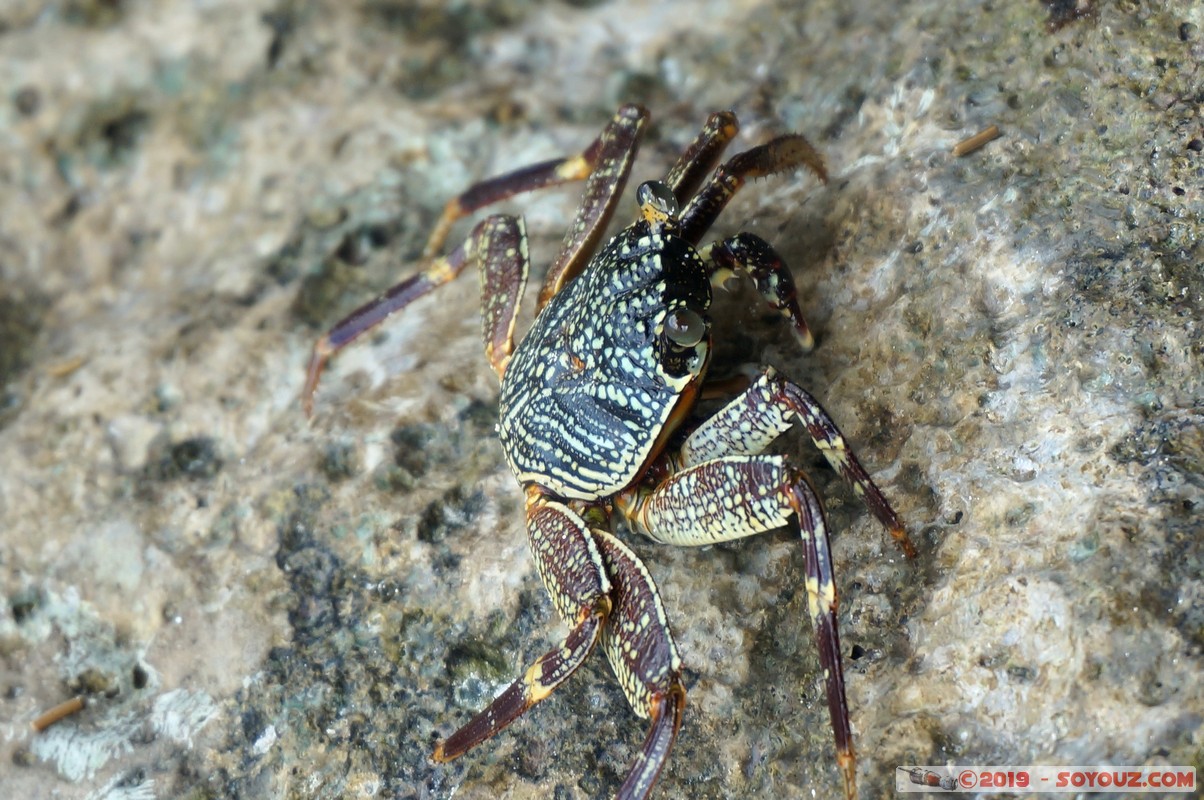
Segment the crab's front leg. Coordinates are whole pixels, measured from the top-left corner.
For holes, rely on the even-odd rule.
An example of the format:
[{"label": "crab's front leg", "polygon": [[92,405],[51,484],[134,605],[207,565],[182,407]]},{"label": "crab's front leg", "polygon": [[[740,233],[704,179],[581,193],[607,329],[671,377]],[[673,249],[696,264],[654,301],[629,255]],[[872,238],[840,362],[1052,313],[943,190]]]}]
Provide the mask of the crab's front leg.
[{"label": "crab's front leg", "polygon": [[532,489],[528,490],[527,521],[530,547],[538,571],[559,615],[571,629],[557,647],[545,654],[471,720],[435,747],[434,760],[448,762],[499,732],[547,696],[579,668],[599,640],[625,694],[637,716],[652,719],[646,739],[616,797],[620,800],[635,800],[646,797],[666,761],[680,725],[685,698],[678,657],[655,585],[644,566],[631,550],[607,532],[590,527],[577,511]]},{"label": "crab's front leg", "polygon": [[832,418],[812,395],[796,384],[782,377],[770,368],[746,390],[701,424],[686,439],[677,456],[679,466],[686,467],[729,455],[748,455],[760,453],[775,439],[798,421],[802,422],[814,444],[895,540],[908,558],[916,558],[916,552],[898,515],[862,466]]},{"label": "crab's front leg", "polygon": [[[806,166],[826,183],[828,174],[822,158],[807,139],[797,134],[790,134],[736,155],[723,164],[698,192],[691,197],[680,214],[680,236],[696,245],[726,205],[749,179]],[[797,339],[804,351],[812,350],[814,340],[798,305],[796,288],[790,271],[776,251],[764,240],[750,233],[741,233],[720,242],[715,242],[699,249],[699,254],[709,265],[712,287],[722,287],[736,272],[749,275],[766,301],[790,321]],[[723,146],[735,134],[735,118],[729,113],[713,115],[702,132],[670,173],[667,182],[684,200],[674,181],[689,185],[698,178],[697,164],[718,158]]]},{"label": "crab's front leg", "polygon": [[734,156],[721,165],[711,177],[683,208],[679,217],[679,236],[696,246],[730,201],[749,179],[780,173],[802,166],[808,168],[823,182],[827,183],[827,170],[821,155],[806,138],[798,134],[787,134]]},{"label": "crab's front leg", "polygon": [[790,321],[797,341],[805,353],[814,348],[814,338],[803,316],[797,300],[797,292],[791,272],[772,246],[759,237],[749,233],[740,233],[726,240],[711,243],[699,251],[700,256],[710,265],[712,287],[721,287],[736,274],[748,274],[767,303]]},{"label": "crab's front leg", "polygon": [[837,621],[837,599],[826,519],[818,498],[802,472],[787,466],[780,456],[729,456],[689,467],[670,476],[653,488],[634,489],[616,499],[616,506],[636,530],[663,544],[702,546],[741,538],[789,525],[798,529],[804,545],[805,579],[808,607],[824,674],[832,729],[848,800],[855,798],[855,756],[846,700]]},{"label": "crab's front leg", "polygon": [[834,422],[811,395],[769,369],[734,400],[691,432],[677,453],[662,462],[670,474],[653,487],[638,487],[616,498],[616,507],[635,528],[658,542],[695,547],[731,540],[789,525],[797,527],[803,539],[809,612],[824,673],[832,728],[848,797],[855,796],[855,758],[845,693],[836,614],[837,602],[827,524],[821,503],[803,473],[776,456],[758,455],[797,420],[802,422],[815,443],[910,557],[916,554],[897,515],[846,444]]}]

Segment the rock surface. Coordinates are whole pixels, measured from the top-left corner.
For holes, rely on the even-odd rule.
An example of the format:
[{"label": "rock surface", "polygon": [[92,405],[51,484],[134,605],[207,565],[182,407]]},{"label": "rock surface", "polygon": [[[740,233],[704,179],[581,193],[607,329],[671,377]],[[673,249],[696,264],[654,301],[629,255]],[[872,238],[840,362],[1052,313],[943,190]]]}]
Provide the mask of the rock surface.
[{"label": "rock surface", "polygon": [[[341,355],[323,382],[311,424],[296,403],[310,346],[325,327],[408,272],[444,202],[475,179],[583,147],[621,102],[643,102],[655,116],[633,180],[659,175],[712,109],[736,110],[745,147],[791,129],[808,135],[829,159],[829,185],[802,174],[757,181],[738,197],[714,233],[750,230],[771,240],[793,267],[819,347],[804,357],[747,286],[719,302],[717,371],[749,361],[773,364],[812,390],[833,414],[907,521],[922,555],[909,564],[800,436],[780,445],[813,472],[834,526],[843,640],[862,797],[892,796],[897,764],[1204,764],[1204,334],[1204,130],[1201,122],[1204,9],[1189,3],[688,3],[371,0],[367,2],[14,2],[0,5],[0,645],[0,781],[11,796],[80,798],[603,797],[613,792],[644,733],[600,659],[498,740],[445,767],[428,761],[429,749],[551,645],[560,630],[525,551],[520,496],[493,437],[497,383],[480,349],[476,279],[453,283]],[[633,540],[660,585],[688,670],[687,720],[656,797],[836,797],[840,785],[800,579],[800,547],[781,532],[707,550],[677,551]],[[572,213],[574,190],[558,190],[505,205],[526,215],[538,272],[553,254]],[[89,706],[36,736],[29,725],[41,712],[79,693]],[[959,159],[951,147],[993,123],[1003,136]]]}]

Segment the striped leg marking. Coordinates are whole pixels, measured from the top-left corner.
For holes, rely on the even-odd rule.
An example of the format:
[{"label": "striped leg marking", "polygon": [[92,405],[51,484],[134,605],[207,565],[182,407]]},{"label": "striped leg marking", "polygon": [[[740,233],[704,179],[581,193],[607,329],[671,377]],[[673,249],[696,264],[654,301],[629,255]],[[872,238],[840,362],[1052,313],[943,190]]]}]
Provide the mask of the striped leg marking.
[{"label": "striped leg marking", "polygon": [[795,384],[777,375],[773,369],[767,369],[763,376],[744,392],[693,431],[682,446],[678,458],[683,466],[698,464],[727,455],[749,455],[761,452],[797,419],[804,424],[810,437],[829,463],[844,479],[896,541],[907,557],[916,558],[916,552],[897,514],[861,465],[833,420],[813,396]]},{"label": "striped leg marking", "polygon": [[487,707],[436,747],[433,756],[435,761],[446,763],[493,736],[546,697],[581,666],[603,634],[611,608],[611,587],[599,548],[581,517],[565,506],[531,495],[528,500],[527,518],[530,546],[540,575],[558,612],[571,629],[559,646],[542,656]]},{"label": "striped leg marking", "polygon": [[790,524],[802,535],[805,559],[805,587],[825,684],[838,761],[849,800],[855,797],[855,756],[846,700],[837,621],[837,599],[826,519],[817,496],[801,472],[789,467],[780,456],[728,456],[684,468],[651,489],[640,489],[620,497],[616,505],[636,529],[655,540],[674,545],[699,546],[737,539]]}]

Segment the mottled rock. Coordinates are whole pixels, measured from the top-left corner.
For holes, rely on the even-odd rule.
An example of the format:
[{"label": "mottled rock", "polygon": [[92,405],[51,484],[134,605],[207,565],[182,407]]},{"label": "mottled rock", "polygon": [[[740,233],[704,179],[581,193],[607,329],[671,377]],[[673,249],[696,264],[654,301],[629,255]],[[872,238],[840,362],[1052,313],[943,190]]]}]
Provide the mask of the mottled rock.
[{"label": "mottled rock", "polygon": [[[256,3],[8,3],[0,14],[0,388],[0,719],[0,783],[19,797],[597,797],[613,793],[644,733],[599,657],[523,722],[450,766],[430,762],[431,747],[554,643],[560,631],[527,557],[519,494],[492,437],[498,384],[481,351],[475,276],[445,287],[342,353],[325,376],[309,422],[297,402],[308,352],[319,332],[408,273],[445,201],[475,179],[582,148],[621,102],[646,102],[655,116],[634,179],[659,175],[712,109],[736,110],[745,147],[791,129],[808,135],[828,158],[829,185],[802,174],[753,182],[730,207],[714,234],[748,230],[769,239],[791,265],[819,347],[807,357],[746,285],[716,302],[716,370],[771,363],[818,395],[906,519],[922,555],[909,564],[800,435],[782,440],[826,497],[834,536],[848,690],[863,797],[885,796],[899,764],[1200,764],[1204,630],[1200,510],[1204,497],[1204,279],[1199,9],[1190,4],[666,2]],[[819,669],[806,619],[798,543],[778,533],[694,552],[632,542],[660,585],[685,663],[690,703],[657,797],[831,797],[839,788]],[[527,217],[537,283],[570,222],[575,188],[505,203]],[[89,693],[88,708],[35,736],[28,723],[75,691]],[[951,148],[992,123],[1003,136],[958,159]]]}]

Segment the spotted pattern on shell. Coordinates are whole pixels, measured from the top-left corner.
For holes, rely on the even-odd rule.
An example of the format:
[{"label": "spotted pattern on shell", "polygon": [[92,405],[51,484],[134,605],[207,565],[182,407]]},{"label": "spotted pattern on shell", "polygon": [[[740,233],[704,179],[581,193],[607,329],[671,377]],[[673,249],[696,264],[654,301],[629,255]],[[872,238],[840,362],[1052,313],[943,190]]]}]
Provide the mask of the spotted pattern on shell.
[{"label": "spotted pattern on shell", "polygon": [[[589,500],[613,494],[630,485],[650,456],[657,437],[685,388],[705,367],[709,353],[709,322],[710,286],[704,264],[689,244],[660,226],[639,221],[611,241],[586,270],[553,298],[516,350],[500,388],[498,434],[511,468],[521,483],[538,485],[561,497]],[[684,309],[702,318],[707,331],[694,346],[681,347],[665,331],[667,317]]]}]

